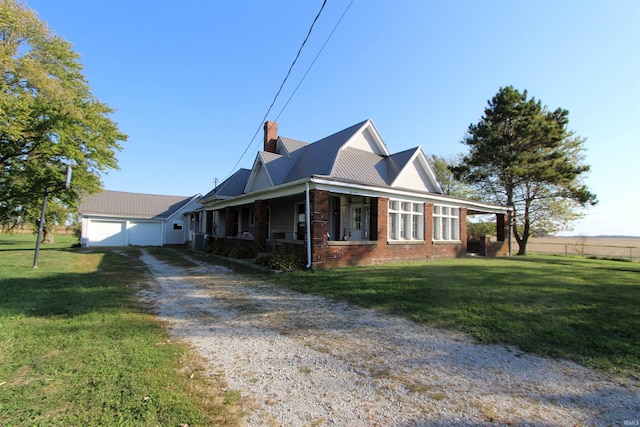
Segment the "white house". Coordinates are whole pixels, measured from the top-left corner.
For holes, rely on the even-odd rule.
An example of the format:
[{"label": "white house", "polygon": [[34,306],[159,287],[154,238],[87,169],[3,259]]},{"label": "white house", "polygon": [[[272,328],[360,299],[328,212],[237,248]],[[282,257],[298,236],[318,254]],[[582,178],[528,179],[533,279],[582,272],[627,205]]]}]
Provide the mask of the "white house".
[{"label": "white house", "polygon": [[81,238],[81,245],[86,247],[103,246],[157,246],[186,243],[190,240],[192,224],[184,214],[201,208],[199,202],[200,194],[190,197],[146,194],[112,191],[106,190],[83,199],[79,208],[79,218],[82,227]]}]

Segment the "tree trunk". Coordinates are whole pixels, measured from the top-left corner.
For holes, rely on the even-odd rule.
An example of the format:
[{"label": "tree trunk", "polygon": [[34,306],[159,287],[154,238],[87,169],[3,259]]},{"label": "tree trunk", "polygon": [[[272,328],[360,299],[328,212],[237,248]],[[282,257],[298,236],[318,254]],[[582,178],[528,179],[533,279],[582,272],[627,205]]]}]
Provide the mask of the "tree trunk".
[{"label": "tree trunk", "polygon": [[43,231],[42,243],[49,244],[55,243],[54,242],[54,233],[50,232],[48,229],[44,228]]},{"label": "tree trunk", "polygon": [[527,239],[525,238],[518,242],[519,248],[519,249],[517,253],[518,256],[525,256],[526,254],[526,249]]},{"label": "tree trunk", "polygon": [[526,248],[529,236],[530,236],[530,224],[528,218],[526,218],[521,238],[519,239],[518,240],[519,249],[517,255],[521,256],[525,256],[526,254]]}]

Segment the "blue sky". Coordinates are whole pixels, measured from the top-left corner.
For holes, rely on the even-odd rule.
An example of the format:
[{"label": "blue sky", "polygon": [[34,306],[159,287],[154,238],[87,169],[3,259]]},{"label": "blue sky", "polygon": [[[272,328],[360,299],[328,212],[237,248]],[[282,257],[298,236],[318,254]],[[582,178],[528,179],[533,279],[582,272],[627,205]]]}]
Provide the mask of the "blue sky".
[{"label": "blue sky", "polygon": [[[326,5],[285,87],[267,118],[278,122],[280,135],[312,142],[371,117],[392,153],[419,146],[428,154],[452,156],[467,150],[460,142],[470,124],[479,121],[487,102],[502,86],[513,85],[553,109],[561,107],[570,111],[570,128],[586,139],[586,162],[593,168],[586,182],[601,202],[574,226],[573,235],[640,235],[640,195],[638,173],[640,153],[640,0],[560,0],[414,1],[328,0]],[[112,190],[187,196],[206,192],[234,171],[233,166],[250,168],[263,139],[260,124],[323,1],[141,0],[26,0],[53,31],[73,44],[95,96],[118,111],[112,117],[129,137],[118,157],[120,169],[103,177],[104,188]]]}]

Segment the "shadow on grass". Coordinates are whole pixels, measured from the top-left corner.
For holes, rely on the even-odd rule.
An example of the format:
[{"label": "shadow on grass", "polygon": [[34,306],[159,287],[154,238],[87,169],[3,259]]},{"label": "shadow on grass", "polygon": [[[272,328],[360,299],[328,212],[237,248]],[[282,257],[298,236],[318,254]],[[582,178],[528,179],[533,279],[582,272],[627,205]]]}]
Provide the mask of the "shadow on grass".
[{"label": "shadow on grass", "polygon": [[[131,284],[142,276],[129,265],[137,263],[137,257],[124,257],[110,251],[104,251],[104,257],[95,271],[85,272],[66,272],[55,265],[59,262],[70,262],[65,254],[78,252],[70,249],[46,248],[51,255],[41,260],[38,270],[33,270],[33,275],[18,274],[8,278],[0,279],[0,288],[2,292],[0,299],[0,311],[12,315],[20,315],[46,317],[54,316],[71,317],[92,312],[107,310],[133,305],[126,286]],[[123,263],[130,264],[125,267]]]}]

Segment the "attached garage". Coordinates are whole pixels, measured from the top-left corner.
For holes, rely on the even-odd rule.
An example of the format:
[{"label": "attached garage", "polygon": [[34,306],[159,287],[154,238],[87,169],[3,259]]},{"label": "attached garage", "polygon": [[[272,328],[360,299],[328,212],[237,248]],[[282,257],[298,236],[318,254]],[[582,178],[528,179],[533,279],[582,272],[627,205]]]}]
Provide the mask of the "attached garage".
[{"label": "attached garage", "polygon": [[185,244],[189,239],[188,230],[183,225],[185,221],[184,215],[202,207],[197,201],[201,195],[191,197],[169,196],[109,191],[104,191],[83,199],[79,209],[79,217],[82,225],[81,244],[88,247],[93,246],[115,247],[122,246],[161,246],[167,244]]},{"label": "attached garage", "polygon": [[126,223],[122,221],[113,221],[95,220],[87,223],[87,226],[91,228],[90,239],[91,246],[126,246]]},{"label": "attached garage", "polygon": [[127,230],[128,244],[136,246],[162,246],[164,243],[162,239],[163,233],[163,223],[159,222],[147,222],[131,221],[128,225]]}]

